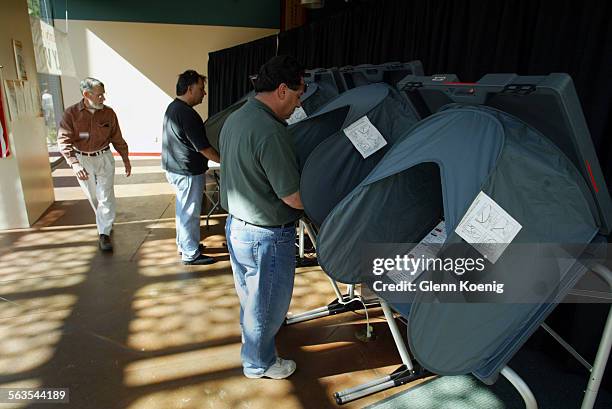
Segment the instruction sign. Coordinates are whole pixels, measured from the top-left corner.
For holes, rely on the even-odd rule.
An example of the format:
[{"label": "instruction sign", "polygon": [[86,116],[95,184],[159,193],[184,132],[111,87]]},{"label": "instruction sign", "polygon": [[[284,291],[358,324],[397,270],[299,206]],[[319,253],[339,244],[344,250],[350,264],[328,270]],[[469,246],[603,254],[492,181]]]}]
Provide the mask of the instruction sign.
[{"label": "instruction sign", "polygon": [[367,116],[364,116],[343,130],[345,134],[360,153],[364,159],[375,153],[387,144],[387,142],[378,130],[370,121]]},{"label": "instruction sign", "polygon": [[290,125],[299,122],[304,119],[308,117],[304,109],[300,106],[295,109],[290,118],[287,119],[287,124]]},{"label": "instruction sign", "polygon": [[522,228],[522,225],[518,222],[491,198],[481,190],[454,231],[467,242],[471,244],[476,250],[491,262],[495,263]]}]

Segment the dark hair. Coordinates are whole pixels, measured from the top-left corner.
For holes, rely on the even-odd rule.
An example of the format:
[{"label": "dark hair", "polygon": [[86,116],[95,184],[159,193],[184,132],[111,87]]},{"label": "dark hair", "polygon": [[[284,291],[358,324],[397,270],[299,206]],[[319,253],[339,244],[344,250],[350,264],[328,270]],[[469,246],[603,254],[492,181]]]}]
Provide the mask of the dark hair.
[{"label": "dark hair", "polygon": [[184,95],[187,91],[189,86],[198,83],[199,79],[201,79],[206,83],[206,76],[202,75],[198,73],[194,70],[187,70],[178,76],[178,80],[176,86],[176,95],[179,96]]},{"label": "dark hair", "polygon": [[304,67],[294,57],[287,55],[280,55],[272,58],[263,65],[262,65],[254,82],[255,92],[267,92],[275,90],[283,82],[292,89],[296,89],[300,86],[302,78],[304,74]]}]

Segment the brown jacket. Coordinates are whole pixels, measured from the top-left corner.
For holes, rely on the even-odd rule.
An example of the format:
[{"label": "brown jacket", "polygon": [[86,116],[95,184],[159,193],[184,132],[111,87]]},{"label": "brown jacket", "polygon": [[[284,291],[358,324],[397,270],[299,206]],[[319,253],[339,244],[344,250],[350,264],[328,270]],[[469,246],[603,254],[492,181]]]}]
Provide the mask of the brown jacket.
[{"label": "brown jacket", "polygon": [[115,112],[109,107],[105,106],[100,110],[96,110],[93,114],[85,108],[84,99],[79,102],[69,107],[65,111],[59,127],[58,136],[58,143],[60,151],[66,159],[67,163],[71,166],[79,161],[75,155],[75,150],[83,152],[95,152],[105,148],[111,143],[124,160],[128,162],[128,146],[122,136]]}]

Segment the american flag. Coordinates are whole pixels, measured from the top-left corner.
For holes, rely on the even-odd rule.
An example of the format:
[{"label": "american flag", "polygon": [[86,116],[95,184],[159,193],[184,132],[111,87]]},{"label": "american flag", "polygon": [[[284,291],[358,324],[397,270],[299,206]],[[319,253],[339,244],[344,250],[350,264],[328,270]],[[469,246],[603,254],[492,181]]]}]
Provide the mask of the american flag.
[{"label": "american flag", "polygon": [[10,155],[8,135],[8,132],[6,127],[4,111],[3,104],[2,93],[0,89],[0,158],[5,158]]}]

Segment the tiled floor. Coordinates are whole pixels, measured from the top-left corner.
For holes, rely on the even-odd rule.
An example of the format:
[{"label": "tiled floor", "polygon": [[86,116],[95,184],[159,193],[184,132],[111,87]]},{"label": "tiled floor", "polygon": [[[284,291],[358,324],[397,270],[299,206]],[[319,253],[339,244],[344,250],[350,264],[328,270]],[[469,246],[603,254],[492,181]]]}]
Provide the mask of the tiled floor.
[{"label": "tiled floor", "polygon": [[[399,358],[379,311],[372,311],[377,340],[369,343],[358,341],[354,334],[364,328],[362,314],[350,313],[284,327],[278,337],[277,345],[281,355],[297,360],[298,370],[288,381],[248,380],[240,373],[238,309],[223,233],[224,215],[212,216],[210,229],[202,229],[208,253],[220,260],[212,266],[184,266],[179,262],[174,241],[174,197],[159,166],[159,159],[134,159],[133,177],[124,178],[119,160],[116,181],[118,213],[113,235],[115,250],[112,255],[99,253],[93,213],[70,170],[62,167],[54,171],[56,202],[32,229],[0,233],[0,387],[70,387],[70,404],[56,407],[153,409],[194,408],[319,408],[336,407],[332,393],[388,373],[397,367]],[[291,311],[298,312],[326,304],[333,299],[333,292],[325,275],[316,267],[298,269]],[[355,409],[377,401],[401,390],[397,388],[344,406]],[[23,404],[2,407],[33,407]]]}]

